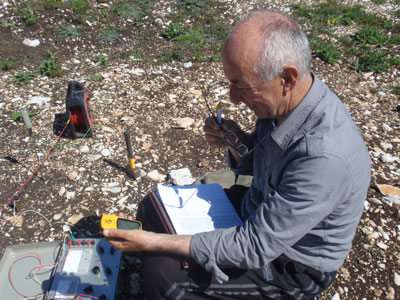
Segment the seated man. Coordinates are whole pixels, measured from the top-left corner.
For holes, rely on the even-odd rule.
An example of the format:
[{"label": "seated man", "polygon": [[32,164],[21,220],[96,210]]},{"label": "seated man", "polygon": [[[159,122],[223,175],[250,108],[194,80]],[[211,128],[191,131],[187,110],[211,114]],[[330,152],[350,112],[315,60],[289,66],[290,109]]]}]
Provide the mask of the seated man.
[{"label": "seated man", "polygon": [[[207,119],[204,128],[207,141],[213,147],[227,147],[227,160],[235,174],[253,175],[252,185],[239,200],[243,226],[211,231],[190,236],[172,235],[144,231],[105,230],[104,234],[114,246],[124,251],[147,251],[144,260],[145,293],[148,299],[312,299],[331,284],[350,250],[352,241],[363,210],[363,206],[370,180],[370,160],[362,136],[340,100],[318,77],[310,72],[311,55],[307,39],[299,25],[284,15],[273,11],[260,11],[251,15],[234,27],[223,48],[222,59],[225,74],[230,83],[230,98],[233,105],[242,102],[250,108],[258,118],[254,132],[250,134],[243,132],[235,122],[224,119],[221,125],[212,118]],[[145,219],[152,214],[143,201],[138,212],[145,225],[152,223]],[[182,258],[189,262],[189,268],[181,267]],[[233,138],[227,135],[228,130],[234,133]]]}]

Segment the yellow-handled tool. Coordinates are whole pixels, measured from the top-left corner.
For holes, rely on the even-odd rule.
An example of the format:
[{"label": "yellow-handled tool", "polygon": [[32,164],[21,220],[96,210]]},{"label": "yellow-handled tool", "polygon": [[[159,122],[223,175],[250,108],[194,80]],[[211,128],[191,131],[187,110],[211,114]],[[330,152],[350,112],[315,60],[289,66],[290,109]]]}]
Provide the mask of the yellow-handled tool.
[{"label": "yellow-handled tool", "polygon": [[125,139],[128,155],[128,159],[129,163],[127,167],[126,168],[126,172],[128,176],[135,179],[140,177],[140,170],[136,169],[135,164],[135,162],[132,149],[130,136],[128,131],[125,131],[124,133]]}]

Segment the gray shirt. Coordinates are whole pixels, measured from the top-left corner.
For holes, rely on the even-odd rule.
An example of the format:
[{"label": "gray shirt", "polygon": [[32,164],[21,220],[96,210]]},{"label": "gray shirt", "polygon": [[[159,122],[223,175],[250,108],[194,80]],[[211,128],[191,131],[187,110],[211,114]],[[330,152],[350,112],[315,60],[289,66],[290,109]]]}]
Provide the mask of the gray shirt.
[{"label": "gray shirt", "polygon": [[335,94],[321,81],[314,75],[313,85],[306,96],[294,110],[276,128],[272,119],[259,119],[254,133],[246,136],[248,146],[255,149],[251,154],[243,158],[236,167],[232,168],[236,174],[254,175],[251,187],[244,196],[241,216],[244,221],[243,226],[196,234],[192,238],[190,249],[193,259],[207,270],[213,273],[220,282],[229,279],[219,268],[234,267],[249,269],[262,268],[282,254],[321,272],[333,272],[341,266],[350,250],[353,238],[363,210],[363,206],[370,181],[370,159],[362,137],[348,112]]}]

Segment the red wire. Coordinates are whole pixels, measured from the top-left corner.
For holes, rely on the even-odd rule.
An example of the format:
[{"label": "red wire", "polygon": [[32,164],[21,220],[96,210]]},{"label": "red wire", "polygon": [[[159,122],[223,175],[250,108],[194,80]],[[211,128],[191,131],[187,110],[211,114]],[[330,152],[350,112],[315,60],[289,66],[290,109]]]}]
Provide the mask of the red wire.
[{"label": "red wire", "polygon": [[[44,266],[43,267],[41,258],[39,254],[35,252],[31,252],[22,254],[15,259],[10,266],[8,275],[9,277],[9,281],[12,287],[16,293],[25,298],[33,298],[38,296],[39,294],[36,295],[31,297],[23,295],[22,293],[18,291],[16,287],[14,285],[11,277],[11,273],[15,263],[24,257],[31,255],[36,257],[39,261],[39,265],[33,268],[29,273],[29,275],[31,275],[33,270],[38,269],[38,270],[34,275],[38,274],[42,268],[55,266],[59,264],[65,260],[69,254],[71,250],[71,247],[69,246],[67,253],[63,258],[55,263],[47,265],[48,266]],[[88,297],[94,299],[98,299],[97,297],[89,295],[83,294],[45,294],[44,296],[52,297],[67,296],[75,296],[79,297],[80,300],[82,300],[82,297]],[[56,299],[58,298],[52,298],[54,299],[52,300]]]},{"label": "red wire", "polygon": [[54,148],[54,147],[58,142],[68,125],[70,121],[70,119],[68,119],[68,120],[62,131],[58,137],[56,141],[53,145],[48,151],[42,162],[40,163],[34,171],[29,177],[20,187],[10,198],[5,205],[4,204],[0,211],[0,215],[1,215],[4,209],[10,204],[12,200],[18,192],[20,192],[24,186],[28,183],[40,168],[43,164],[45,160],[46,160],[48,156]]},{"label": "red wire", "polygon": [[8,275],[9,279],[9,281],[12,287],[16,293],[25,298],[29,298],[28,297],[19,292],[15,287],[12,281],[11,276],[11,272],[13,267],[15,263],[23,257],[25,256],[32,255],[36,257],[39,261],[40,266],[42,262],[41,259],[41,258],[39,254],[34,252],[28,252],[30,253],[26,253],[19,256],[14,260],[10,267]]}]

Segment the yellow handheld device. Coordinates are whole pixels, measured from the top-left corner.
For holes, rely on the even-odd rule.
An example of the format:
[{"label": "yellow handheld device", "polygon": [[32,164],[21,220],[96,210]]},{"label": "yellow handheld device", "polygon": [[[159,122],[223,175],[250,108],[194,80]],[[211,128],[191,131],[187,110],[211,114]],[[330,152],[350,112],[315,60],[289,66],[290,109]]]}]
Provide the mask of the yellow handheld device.
[{"label": "yellow handheld device", "polygon": [[141,230],[142,226],[141,222],[136,220],[131,220],[119,217],[120,216],[112,215],[103,215],[101,219],[101,225],[102,229],[113,229],[134,230]]}]

